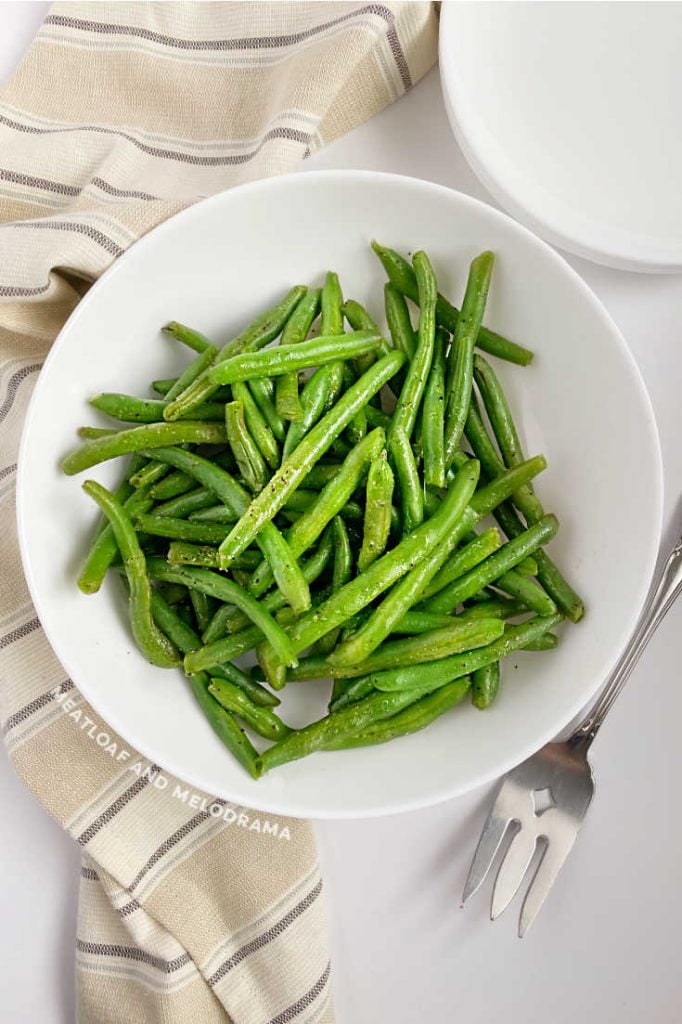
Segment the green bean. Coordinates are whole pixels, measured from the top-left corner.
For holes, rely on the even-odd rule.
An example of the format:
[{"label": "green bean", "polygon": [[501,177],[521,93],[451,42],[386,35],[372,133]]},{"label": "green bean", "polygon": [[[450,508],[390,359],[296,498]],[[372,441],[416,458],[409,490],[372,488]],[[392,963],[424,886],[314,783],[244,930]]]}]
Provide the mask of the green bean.
[{"label": "green bean", "polygon": [[[417,338],[411,322],[409,311],[403,293],[389,281],[385,286],[384,290],[386,318],[394,347],[404,353],[409,360],[413,359],[417,345]],[[407,264],[414,281],[415,293],[415,300],[417,296],[417,287],[416,276],[412,268]]]},{"label": "green bean", "polygon": [[494,701],[499,690],[500,680],[500,661],[495,661],[474,671],[471,678],[471,684],[472,704],[477,708],[483,710],[490,706]]},{"label": "green bean", "polygon": [[331,697],[328,708],[329,712],[340,710],[370,695],[375,690],[366,676],[352,679],[335,678]]},{"label": "green bean", "polygon": [[473,672],[512,653],[550,630],[562,620],[560,613],[548,616],[537,616],[519,625],[507,626],[503,635],[486,647],[454,655],[426,665],[410,666],[374,673],[370,676],[373,687],[382,691],[406,691],[414,695],[415,691],[429,692],[450,681]]},{"label": "green bean", "polygon": [[257,761],[257,767],[262,774],[275,767],[302,757],[353,736],[377,721],[397,713],[416,699],[416,694],[403,691],[395,693],[374,693],[344,709],[336,711],[275,743],[260,755]]},{"label": "green bean", "polygon": [[520,561],[554,536],[558,530],[559,524],[555,516],[549,514],[514,540],[509,541],[479,564],[443,588],[425,604],[425,610],[436,612],[448,611],[458,604],[471,597],[488,584],[493,583],[514,567]]},{"label": "green bean", "polygon": [[251,436],[261,456],[271,469],[276,469],[280,463],[280,449],[273,433],[255,401],[251,392],[246,384],[239,382],[232,385],[233,396],[235,400],[241,402],[246,429]]},{"label": "green bean", "polygon": [[400,494],[403,531],[406,535],[415,529],[424,519],[424,502],[421,483],[415,459],[407,432],[402,428],[392,425],[388,438],[389,452],[398,478]]},{"label": "green bean", "polygon": [[538,567],[536,559],[530,555],[525,557],[522,561],[517,564],[515,568],[517,572],[523,575],[535,577],[538,573]]},{"label": "green bean", "polygon": [[256,493],[264,487],[268,477],[268,471],[264,460],[259,450],[247,429],[244,419],[242,402],[235,401],[225,405],[225,420],[228,442],[233,453],[242,478],[251,492]]},{"label": "green bean", "polygon": [[177,321],[171,321],[164,325],[162,331],[184,344],[199,354],[214,346],[209,339],[199,332]]},{"label": "green bean", "polygon": [[145,461],[144,464],[129,475],[129,481],[136,489],[143,490],[147,490],[165,476],[169,471],[169,467],[150,459]]},{"label": "green bean", "polygon": [[[249,494],[225,470],[196,454],[170,447],[157,449],[153,452],[154,458],[190,473],[205,487],[210,490],[234,512],[235,516],[243,516],[249,507]],[[302,573],[285,540],[273,524],[269,522],[260,532],[256,541],[273,570],[273,574],[278,586],[290,604],[299,612],[310,606],[309,590]]]},{"label": "green bean", "polygon": [[474,349],[479,333],[485,308],[493,266],[494,256],[491,252],[484,252],[472,261],[462,308],[454,334],[448,363],[446,391],[447,397],[445,439],[445,454],[446,466],[450,465],[455,452],[459,447],[470,403],[473,377],[473,361]]},{"label": "green bean", "polygon": [[[211,507],[215,501],[215,495],[209,489],[202,487],[195,487],[194,489],[155,506],[154,511],[155,515],[181,518],[192,517],[201,511]],[[220,508],[226,509],[225,505]]]},{"label": "green bean", "polygon": [[470,621],[481,618],[496,617],[507,619],[527,612],[527,606],[522,602],[499,595],[466,607],[457,614],[456,619],[462,621]]},{"label": "green bean", "polygon": [[285,423],[277,411],[270,392],[272,381],[265,379],[249,380],[248,387],[256,405],[277,441],[283,444],[287,431]]},{"label": "green bean", "polygon": [[[538,567],[537,577],[546,592],[564,614],[573,622],[578,622],[584,614],[584,604],[547,553],[541,549],[536,552],[534,556]],[[509,503],[505,502],[495,511],[495,515],[501,527],[510,538],[517,536],[524,530],[524,526]],[[516,499],[518,492],[511,498]]]},{"label": "green bean", "polygon": [[179,661],[176,649],[158,629],[153,620],[151,608],[151,588],[143,554],[130,519],[126,511],[113,495],[95,481],[86,481],[82,488],[100,507],[110,522],[117,546],[120,551],[129,587],[129,608],[132,633],[141,651],[150,662],[161,667],[172,667],[178,665]]},{"label": "green bean", "polygon": [[[310,512],[314,504],[319,498],[319,492],[306,490],[301,488],[292,494],[283,508],[283,511],[293,512],[299,515]],[[363,512],[361,506],[356,502],[348,500],[338,512],[344,519],[351,520],[359,520],[363,518]]]},{"label": "green bean", "polygon": [[111,429],[94,427],[85,425],[78,428],[77,432],[77,436],[85,440],[91,440],[113,435],[117,432]]},{"label": "green bean", "polygon": [[[499,548],[501,543],[500,535],[496,528],[491,527],[479,535],[472,534],[471,539],[463,538],[468,541],[462,548],[454,552],[442,569],[436,574],[427,588],[423,591],[423,600],[427,600],[480,563]],[[446,611],[455,607],[454,601]]]},{"label": "green bean", "polygon": [[[117,393],[102,393],[89,399],[89,404],[112,418],[121,421],[143,423],[163,422],[163,412],[167,405],[167,400],[144,399]],[[205,421],[221,421],[223,417],[223,409],[221,404],[217,402],[205,402],[192,411],[195,419]]]},{"label": "green bean", "polygon": [[270,708],[256,704],[248,696],[239,686],[224,678],[212,677],[209,687],[209,691],[216,700],[223,708],[239,717],[259,735],[271,740],[278,740],[288,735],[292,731]]},{"label": "green bean", "polygon": [[[482,468],[485,475],[491,478],[497,477],[505,471],[505,466],[496,451],[484,425],[475,397],[472,396],[465,426],[466,437],[474,452],[481,462]],[[517,490],[513,498],[514,502],[528,519],[533,522],[537,521],[545,514],[541,504],[528,485]]]},{"label": "green bean", "polygon": [[[408,261],[396,252],[373,241],[372,247],[379,258],[393,287],[414,302],[418,302],[418,293],[415,274]],[[513,363],[524,366],[530,363],[533,357],[532,351],[509,340],[481,325],[477,340],[477,346],[482,350]],[[439,294],[436,306],[436,319],[438,324],[446,329],[451,335],[455,332],[460,313],[449,301]]]},{"label": "green bean", "polygon": [[447,711],[462,701],[470,689],[470,682],[467,676],[454,681],[423,697],[394,716],[379,721],[365,728],[356,734],[328,745],[325,750],[340,750],[383,743],[401,736],[407,735],[423,729]]},{"label": "green bean", "polygon": [[230,713],[224,710],[209,692],[210,679],[206,674],[189,675],[189,683],[193,694],[212,728],[221,741],[253,778],[259,778],[258,754],[248,738]]},{"label": "green bean", "polygon": [[[215,355],[211,365],[218,364],[241,353],[258,350],[266,345],[279,334],[305,291],[304,286],[294,286],[278,305],[258,316],[243,332],[220,349]],[[217,387],[210,377],[210,366],[206,366],[195,378],[192,383],[173,398],[163,415],[166,420],[172,421],[186,414],[213,394]]]},{"label": "green bean", "polygon": [[253,622],[273,646],[284,663],[293,667],[298,661],[287,636],[268,611],[245,591],[231,580],[205,569],[172,566],[158,557],[150,557],[148,561],[149,574],[160,581],[179,583],[202,591],[206,594],[219,600],[236,606]]},{"label": "green bean", "polygon": [[300,443],[294,453],[286,459],[263,490],[253,499],[246,515],[241,518],[221,546],[220,553],[222,568],[229,567],[231,560],[247,547],[282,507],[291,493],[295,491],[312,467],[342,432],[359,409],[392,377],[402,364],[404,357],[401,353],[393,353],[374,364],[343,396],[332,410],[324,416]]},{"label": "green bean", "polygon": [[239,687],[253,703],[261,707],[277,707],[281,702],[278,697],[236,666],[229,662],[220,666],[214,666],[211,670],[211,676],[227,680]]},{"label": "green bean", "polygon": [[372,405],[367,405],[365,412],[367,420],[369,425],[375,427],[379,426],[386,430],[390,427],[391,421],[391,417]]},{"label": "green bean", "polygon": [[441,526],[434,545],[425,549],[419,563],[408,571],[376,609],[361,629],[346,641],[330,655],[330,661],[336,666],[345,666],[364,661],[389,634],[402,617],[417,601],[431,580],[440,569],[457,541],[459,524],[465,517],[478,480],[479,464],[473,460],[461,469],[449,490],[439,512],[428,522],[433,523],[438,521]]},{"label": "green bean", "polygon": [[[212,504],[205,508],[202,508],[190,514],[190,521],[197,522],[231,523],[236,521],[232,510],[225,505],[221,504],[218,505]],[[215,496],[212,494],[212,502],[215,502]]]},{"label": "green bean", "polygon": [[151,387],[155,392],[163,397],[165,397],[177,380],[179,378],[170,378],[166,379],[162,379],[156,380],[151,383]]},{"label": "green bean", "polygon": [[[343,302],[342,311],[344,316],[354,331],[369,331],[380,333],[378,325],[365,308],[357,301],[350,299]],[[355,371],[360,375],[370,367],[377,357],[374,353],[370,353],[357,359],[354,364]],[[387,355],[391,347],[383,336],[378,351],[379,355]]]},{"label": "green bean", "polygon": [[[298,344],[305,339],[320,309],[321,289],[310,289],[303,295],[284,328],[281,338],[281,345]],[[278,413],[284,420],[299,420],[303,414],[299,399],[298,376],[295,372],[278,377],[275,385],[276,407]]]},{"label": "green bean", "polygon": [[399,396],[393,417],[391,430],[389,434],[389,451],[393,431],[404,430],[408,440],[413,432],[433,358],[435,334],[435,309],[437,286],[434,272],[426,253],[421,251],[414,254],[413,261],[421,306],[419,322],[417,348],[407,368],[406,379]]},{"label": "green bean", "polygon": [[[247,618],[239,613],[235,609],[225,606],[217,611],[202,637],[204,644],[210,644],[218,640],[226,631],[235,632],[248,624]],[[328,530],[324,535],[316,551],[302,564],[301,569],[305,582],[310,585],[322,574],[332,557],[332,543],[331,534]],[[281,591],[272,591],[263,598],[263,606],[272,613],[284,607],[285,599]],[[294,614],[293,609],[289,609]]]},{"label": "green bean", "polygon": [[204,593],[196,589],[189,589],[189,596],[198,630],[202,633],[212,618],[213,612],[209,597]]},{"label": "green bean", "polygon": [[328,677],[341,678],[367,677],[375,672],[417,664],[425,665],[453,654],[487,646],[502,636],[504,632],[504,624],[500,619],[493,618],[461,623],[452,618],[449,625],[439,630],[385,642],[378,646],[366,657],[358,661],[339,665],[333,657],[309,657],[301,660],[297,667],[288,672],[287,679],[291,681]]},{"label": "green bean", "polygon": [[436,614],[414,610],[410,610],[404,614],[398,622],[393,626],[392,633],[407,634],[420,634],[444,628],[451,624],[454,620],[450,615]]},{"label": "green bean", "polygon": [[525,645],[523,649],[527,651],[542,652],[556,649],[559,642],[556,634],[551,633],[547,633]]},{"label": "green bean", "polygon": [[[83,594],[92,594],[99,591],[107,571],[116,556],[119,549],[113,529],[109,523],[98,535],[93,542],[77,579],[77,585]],[[151,508],[154,503],[142,489],[135,491],[125,500],[123,507],[127,515],[132,517]]]},{"label": "green bean", "polygon": [[151,487],[149,491],[149,496],[155,500],[161,502],[184,494],[194,487],[195,483],[194,479],[181,471],[175,471],[166,475],[158,482]]},{"label": "green bean", "polygon": [[172,541],[169,547],[167,558],[171,565],[191,565],[210,568],[217,568],[217,548],[209,545],[198,545],[181,541]]},{"label": "green bean", "polygon": [[422,430],[424,457],[424,482],[428,485],[440,488],[446,487],[444,438],[445,402],[445,384],[446,350],[448,338],[447,333],[440,327],[435,334],[434,355],[424,394],[422,414]]},{"label": "green bean", "polygon": [[[459,517],[463,521],[474,518],[475,514],[461,516],[462,496],[465,492],[466,473],[463,469],[462,483],[451,487],[438,513],[404,538],[397,546],[377,560],[363,573],[325,601],[322,605],[303,615],[290,631],[290,637],[296,649],[301,652],[321,636],[367,606],[381,593],[416,566],[435,549],[443,545],[446,537],[457,533],[452,527]],[[352,637],[344,645],[351,642]]]},{"label": "green bean", "polygon": [[[336,477],[341,466],[341,463],[319,463],[312,467],[310,471],[304,479],[302,485],[304,489],[317,490],[321,490],[328,482]],[[372,424],[380,426],[383,424]]]},{"label": "green bean", "polygon": [[346,431],[348,439],[351,444],[357,444],[366,436],[367,430],[367,418],[365,409],[361,409],[353,418]]},{"label": "green bean", "polygon": [[[294,557],[298,557],[306,551],[321,534],[329,522],[345,508],[351,495],[361,483],[373,459],[383,448],[385,438],[383,430],[377,428],[359,443],[340,467],[335,478],[329,481],[306,511],[287,532],[286,538]],[[256,573],[249,587],[250,592],[256,595],[262,594],[271,586],[273,577],[267,565],[263,565]]]},{"label": "green bean", "polygon": [[525,577],[512,569],[499,577],[495,582],[495,587],[524,603],[526,607],[540,615],[548,615],[556,612],[557,606],[552,599],[533,578]]},{"label": "green bean", "polygon": [[333,404],[341,389],[343,374],[342,364],[334,363],[319,368],[310,378],[305,385],[300,398],[302,417],[290,424],[286,437],[283,450],[283,459],[288,458],[309,431],[320,419],[326,408]]},{"label": "green bean", "polygon": [[232,384],[236,382],[262,378],[266,374],[272,377],[334,362],[345,359],[352,359],[375,350],[381,341],[380,336],[372,332],[352,332],[341,336],[325,335],[294,345],[273,348],[266,351],[245,353],[216,364],[209,372],[209,379],[216,384]]},{"label": "green bean", "polygon": [[140,513],[135,518],[136,529],[144,533],[156,536],[202,544],[219,544],[229,531],[229,524],[199,523],[167,516],[159,516],[147,513]]},{"label": "green bean", "polygon": [[525,459],[517,430],[502,387],[492,367],[485,358],[477,354],[474,358],[474,376],[505,464],[507,467],[518,464]]},{"label": "green bean", "polygon": [[[332,580],[332,593],[336,592],[351,580],[353,567],[353,556],[347,530],[345,524],[340,516],[336,516],[332,522],[332,533],[334,548],[334,556]],[[336,644],[339,632],[338,626],[317,641],[317,651],[321,654],[326,654],[333,650]]]},{"label": "green bean", "polygon": [[157,446],[190,443],[202,443],[215,444],[224,443],[226,437],[224,428],[221,424],[183,421],[179,423],[158,423],[140,426],[118,432],[113,435],[87,441],[63,460],[62,469],[68,475],[73,475],[109,459]]},{"label": "green bean", "polygon": [[[195,382],[212,364],[217,354],[216,347],[210,346],[200,353],[189,364],[172,385],[165,396],[166,403],[173,402]],[[213,392],[206,396],[211,397]],[[199,401],[198,406],[204,403]]]},{"label": "green bean", "polygon": [[366,502],[362,546],[358,556],[358,573],[363,572],[385,551],[390,531],[391,521],[391,505],[394,486],[394,475],[387,459],[387,452],[383,450],[373,458],[369,468],[366,487]]}]

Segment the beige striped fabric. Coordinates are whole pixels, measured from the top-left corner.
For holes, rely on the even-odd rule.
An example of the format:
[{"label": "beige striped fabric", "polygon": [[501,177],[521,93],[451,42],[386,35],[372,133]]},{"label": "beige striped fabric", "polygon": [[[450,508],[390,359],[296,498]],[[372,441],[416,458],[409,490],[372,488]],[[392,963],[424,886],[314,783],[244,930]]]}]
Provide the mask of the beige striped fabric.
[{"label": "beige striped fabric", "polygon": [[329,957],[324,922],[322,886],[310,824],[229,805],[169,777],[127,747],[85,702],[52,654],[31,605],[18,555],[14,517],[14,486],[19,436],[30,393],[49,346],[88,286],[138,237],[190,202],[241,182],[294,169],[305,157],[403,95],[435,61],[437,25],[434,7],[426,3],[71,3],[54,5],[20,69],[0,93],[0,705],[4,740],[13,765],[31,791],[83,849],[77,947],[79,1021],[86,1022],[297,1024],[332,1021]]}]

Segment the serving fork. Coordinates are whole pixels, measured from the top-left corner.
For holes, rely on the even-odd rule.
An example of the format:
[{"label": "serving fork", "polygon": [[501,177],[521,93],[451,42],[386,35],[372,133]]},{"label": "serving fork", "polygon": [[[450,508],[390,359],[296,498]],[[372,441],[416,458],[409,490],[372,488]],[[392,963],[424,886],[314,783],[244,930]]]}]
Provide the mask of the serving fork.
[{"label": "serving fork", "polygon": [[522,938],[535,919],[575,841],[594,794],[595,782],[588,755],[593,740],[656,629],[682,590],[682,540],[680,536],[657,575],[650,596],[630,642],[613,670],[599,699],[567,740],[548,744],[505,776],[480,837],[462,896],[462,905],[478,890],[491,868],[506,836],[511,833],[512,837],[498,869],[492,896],[491,919],[496,919],[514,898],[539,847],[540,859],[522,905],[518,933]]}]

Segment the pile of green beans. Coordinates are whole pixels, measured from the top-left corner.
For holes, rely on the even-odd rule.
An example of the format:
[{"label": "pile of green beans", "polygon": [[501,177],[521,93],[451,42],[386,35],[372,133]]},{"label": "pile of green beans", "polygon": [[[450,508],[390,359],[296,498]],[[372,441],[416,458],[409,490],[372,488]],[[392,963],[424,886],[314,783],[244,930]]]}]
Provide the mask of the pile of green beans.
[{"label": "pile of green beans", "polygon": [[[495,255],[487,251],[473,259],[458,308],[439,292],[435,269],[425,252],[417,250],[411,260],[374,241],[373,248],[388,276],[383,295],[385,332],[380,318],[343,292],[337,273],[327,272],[318,286],[296,286],[220,348],[194,328],[172,320],[162,332],[194,353],[181,374],[154,380],[144,398],[111,392],[92,397],[91,407],[118,423],[80,427],[81,444],[63,459],[63,472],[75,475],[112,458],[130,456],[119,487],[112,493],[91,479],[82,486],[103,513],[76,581],[84,595],[98,591],[110,567],[126,583],[132,634],[143,656],[156,667],[183,667],[190,691],[219,740],[252,777],[311,753],[380,744],[423,728],[467,698],[475,709],[489,708],[501,690],[503,657],[520,650],[548,652],[560,643],[554,628],[563,620],[579,621],[585,611],[580,598],[544,549],[560,528],[556,514],[545,509],[533,483],[547,464],[541,454],[528,458],[497,371],[481,352],[524,367],[532,361],[532,351],[483,326]],[[311,679],[331,686],[327,715],[301,728],[291,728],[275,710],[284,686]]]}]

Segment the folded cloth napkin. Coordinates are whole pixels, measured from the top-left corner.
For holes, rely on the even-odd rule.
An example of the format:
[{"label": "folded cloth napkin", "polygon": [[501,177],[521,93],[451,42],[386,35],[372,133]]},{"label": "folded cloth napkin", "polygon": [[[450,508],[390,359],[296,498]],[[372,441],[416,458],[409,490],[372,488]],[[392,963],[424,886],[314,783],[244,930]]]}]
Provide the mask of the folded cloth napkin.
[{"label": "folded cloth napkin", "polygon": [[19,435],[30,392],[50,344],[88,286],[138,237],[185,205],[241,182],[291,170],[309,154],[401,97],[436,60],[436,16],[430,3],[71,3],[55,4],[13,80],[0,91],[0,709],[8,755],[26,785],[83,849],[76,959],[80,1022],[277,1024],[332,1021],[329,960],[314,839],[310,824],[228,805],[184,785],[134,753],[89,707],[61,668],[42,633],[23,579],[16,539],[13,497]]}]

